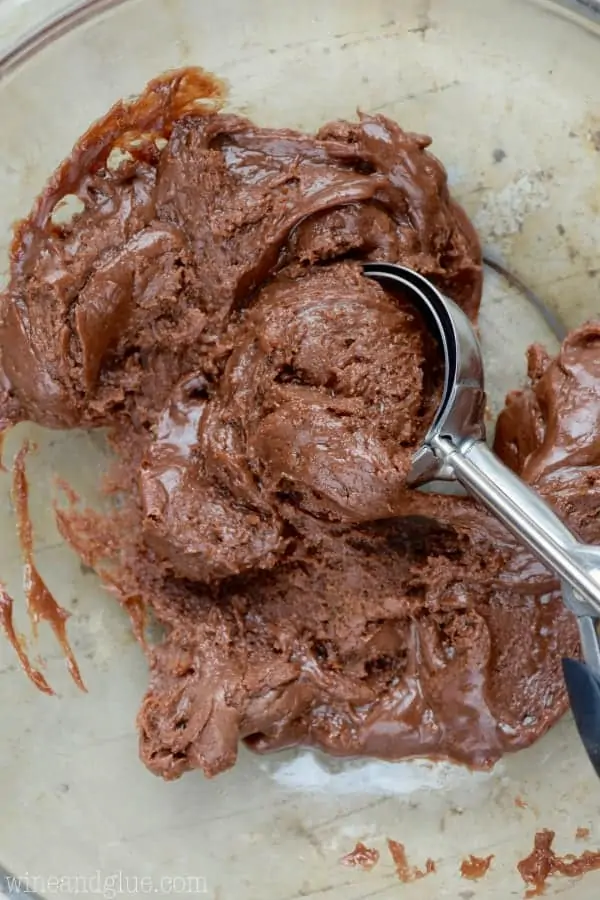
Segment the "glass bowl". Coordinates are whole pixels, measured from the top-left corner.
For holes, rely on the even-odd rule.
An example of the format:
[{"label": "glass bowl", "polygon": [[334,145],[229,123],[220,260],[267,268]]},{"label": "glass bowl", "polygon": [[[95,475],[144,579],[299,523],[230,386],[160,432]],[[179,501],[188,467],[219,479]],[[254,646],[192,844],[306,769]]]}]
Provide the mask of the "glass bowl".
[{"label": "glass bowl", "polygon": [[[107,455],[100,434],[49,432],[21,425],[6,440],[7,463],[26,436],[39,446],[29,462],[37,563],[58,601],[73,613],[68,628],[90,692],[83,696],[71,684],[53,641],[44,632],[38,650],[57,697],[40,695],[20,671],[10,645],[0,641],[0,862],[5,871],[0,882],[8,896],[98,895],[106,898],[142,893],[182,897],[200,894],[219,900],[263,900],[393,898],[402,890],[417,898],[504,898],[524,892],[515,864],[531,850],[535,831],[545,827],[556,831],[558,852],[582,851],[575,829],[591,829],[589,847],[600,848],[600,791],[568,716],[533,748],[502,760],[489,774],[419,760],[395,765],[366,760],[339,762],[302,750],[259,759],[242,750],[237,768],[210,782],[197,773],[169,785],[154,778],[138,763],[135,714],[146,684],[145,665],[123,612],[58,536],[52,508],[54,476],[64,477],[93,500]],[[171,67],[197,63],[228,82],[228,107],[266,124],[313,129],[329,119],[354,116],[356,109],[385,112],[407,128],[434,135],[434,152],[446,163],[454,192],[477,224],[490,258],[501,261],[570,328],[596,313],[600,270],[600,114],[596,101],[600,27],[595,3],[461,0],[253,0],[98,0],[67,7],[55,0],[0,0],[0,164],[2,196],[0,263],[5,274],[11,223],[26,212],[47,178],[81,133],[117,99],[138,93],[150,78]],[[557,346],[545,320],[517,286],[489,272],[480,324],[493,408],[525,377],[524,350],[534,339]],[[26,629],[22,608],[22,564],[10,499],[10,476],[0,474],[0,576],[17,599],[19,628]],[[437,872],[406,889],[400,884],[386,840],[404,842],[411,863],[434,859]],[[600,892],[600,872],[578,881],[552,880],[546,893],[593,900]],[[359,840],[381,851],[380,862],[370,873],[339,863]],[[468,854],[495,855],[490,872],[480,884],[461,879],[460,862]]]}]

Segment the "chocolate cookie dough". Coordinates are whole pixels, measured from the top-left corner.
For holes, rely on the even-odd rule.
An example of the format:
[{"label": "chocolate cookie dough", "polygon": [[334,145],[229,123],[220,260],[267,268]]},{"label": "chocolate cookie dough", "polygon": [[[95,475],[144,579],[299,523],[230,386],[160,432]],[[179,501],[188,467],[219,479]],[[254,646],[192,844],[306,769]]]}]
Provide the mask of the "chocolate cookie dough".
[{"label": "chocolate cookie dough", "polygon": [[352,265],[334,264],[275,279],[258,294],[233,336],[233,350],[217,386],[209,395],[209,382],[198,372],[182,384],[159,420],[157,437],[142,461],[141,488],[147,541],[183,576],[204,582],[274,566],[290,546],[293,532],[289,529],[299,516],[358,524],[401,514],[406,503],[405,480],[412,452],[434,411],[438,392],[426,383],[424,340],[412,311],[400,309]]},{"label": "chocolate cookie dough", "polygon": [[[444,167],[428,152],[429,138],[405,132],[383,115],[327,124],[315,135],[261,128],[242,118],[214,110],[219,85],[197,69],[157,78],[135,102],[118,104],[82,138],[15,233],[9,286],[2,299],[0,321],[0,420],[7,426],[25,418],[55,428],[108,426],[119,461],[113,479],[123,501],[110,518],[74,509],[57,514],[64,534],[128,607],[141,604],[164,626],[164,638],[146,648],[151,680],[138,717],[141,757],[153,772],[170,779],[196,767],[213,776],[234,764],[240,738],[259,753],[302,743],[339,755],[428,756],[484,766],[539,737],[566,709],[559,658],[577,652],[577,633],[549,575],[495,521],[469,500],[408,490],[406,472],[438,402],[440,362],[414,311],[361,275],[361,260],[398,261],[430,277],[475,320],[482,292],[480,245],[465,215],[449,196]],[[600,536],[593,512],[599,457],[596,405],[590,405],[600,374],[593,327],[568,341],[558,362],[532,351],[532,387],[511,397],[498,425],[497,451],[545,493],[587,541]],[[66,197],[77,198],[80,209],[66,224],[57,222],[57,209]]]}]

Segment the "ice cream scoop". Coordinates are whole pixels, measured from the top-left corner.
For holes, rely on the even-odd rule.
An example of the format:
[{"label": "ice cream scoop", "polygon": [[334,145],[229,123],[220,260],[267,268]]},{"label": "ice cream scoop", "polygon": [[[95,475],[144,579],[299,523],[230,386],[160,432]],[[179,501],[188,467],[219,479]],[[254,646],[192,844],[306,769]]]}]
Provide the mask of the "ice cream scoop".
[{"label": "ice cream scoop", "polygon": [[563,600],[577,617],[584,663],[574,660],[564,660],[563,670],[576,722],[584,744],[596,771],[600,776],[600,643],[596,626],[600,614],[600,547],[581,543],[558,517],[549,505],[498,458],[487,445],[483,415],[485,406],[484,369],[480,345],[470,320],[458,305],[438,291],[430,281],[411,269],[389,263],[370,263],[363,266],[364,274],[379,283],[385,290],[401,295],[418,308],[429,330],[439,345],[444,357],[444,381],[441,401],[423,443],[414,456],[408,480],[414,487],[438,481],[457,480],[493,514],[561,580]]}]

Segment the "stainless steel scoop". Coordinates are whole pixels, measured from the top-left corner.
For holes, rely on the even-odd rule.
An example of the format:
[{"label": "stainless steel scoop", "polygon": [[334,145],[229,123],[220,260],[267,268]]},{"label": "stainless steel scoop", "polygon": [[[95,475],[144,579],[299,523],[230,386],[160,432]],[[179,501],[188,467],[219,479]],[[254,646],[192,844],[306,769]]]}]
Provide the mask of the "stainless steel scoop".
[{"label": "stainless steel scoop", "polygon": [[370,263],[363,266],[365,275],[377,281],[386,290],[401,294],[418,308],[443,352],[445,366],[443,392],[439,407],[421,448],[415,454],[409,480],[415,486],[438,481],[457,480],[486,507],[561,580],[563,600],[577,617],[584,664],[574,660],[563,660],[563,669],[574,714],[580,733],[596,772],[600,775],[600,643],[596,623],[600,615],[600,547],[581,543],[542,499],[496,457],[486,444],[483,418],[485,405],[484,374],[481,350],[470,320],[454,302],[440,293],[428,280],[414,271],[395,264]]}]

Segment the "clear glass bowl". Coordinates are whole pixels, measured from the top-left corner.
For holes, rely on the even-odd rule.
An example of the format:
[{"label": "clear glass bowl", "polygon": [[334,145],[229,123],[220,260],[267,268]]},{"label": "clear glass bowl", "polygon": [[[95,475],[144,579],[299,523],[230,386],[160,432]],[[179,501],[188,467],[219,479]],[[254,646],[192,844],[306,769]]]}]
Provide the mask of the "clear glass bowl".
[{"label": "clear glass bowl", "polygon": [[[138,761],[134,718],[146,681],[145,666],[123,613],[59,538],[52,514],[53,477],[61,474],[93,500],[105,455],[99,435],[50,433],[22,426],[7,439],[7,461],[27,433],[40,447],[29,464],[39,568],[60,601],[73,612],[69,627],[90,693],[82,696],[70,683],[54,643],[44,634],[38,647],[59,697],[39,695],[18,669],[11,647],[0,641],[0,863],[42,896],[153,894],[184,897],[203,892],[216,900],[291,900],[302,897],[348,900],[396,897],[401,890],[385,840],[405,842],[410,861],[436,860],[437,872],[405,890],[420,898],[521,895],[523,886],[514,866],[531,849],[534,832],[543,826],[556,830],[558,851],[575,850],[575,828],[590,827],[593,846],[600,846],[598,787],[568,717],[532,749],[505,759],[488,775],[419,761],[395,765],[369,761],[337,762],[303,751],[259,759],[243,751],[237,768],[212,782],[193,774],[167,785],[150,776]],[[253,0],[100,0],[80,5],[47,26],[41,21],[62,10],[63,2],[0,0],[0,169],[2,181],[1,263],[5,272],[11,222],[25,213],[49,174],[86,127],[118,98],[137,93],[149,78],[173,66],[200,64],[229,82],[229,106],[264,123],[312,129],[328,119],[381,109],[407,127],[434,135],[434,149],[448,167],[454,191],[477,223],[489,253],[503,261],[571,327],[597,312],[600,233],[600,114],[596,103],[600,49],[594,3],[460,0]],[[524,377],[524,348],[535,339],[554,344],[545,322],[517,290],[489,274],[481,322],[493,406]],[[7,475],[0,475],[0,575],[20,601],[22,570]],[[381,851],[381,862],[369,873],[341,866],[340,858],[360,840]],[[459,863],[469,853],[496,856],[491,871],[479,886],[460,880]],[[554,881],[547,890],[583,900],[599,896],[600,872],[578,882]]]}]

